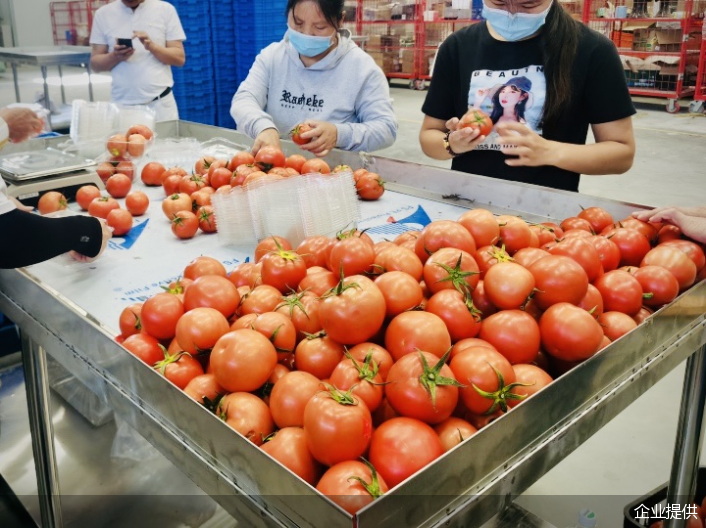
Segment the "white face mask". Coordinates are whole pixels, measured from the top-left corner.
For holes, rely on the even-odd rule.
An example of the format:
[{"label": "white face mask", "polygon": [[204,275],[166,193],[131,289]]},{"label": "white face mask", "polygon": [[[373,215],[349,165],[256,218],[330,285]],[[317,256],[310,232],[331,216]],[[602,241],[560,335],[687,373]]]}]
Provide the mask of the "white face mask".
[{"label": "white face mask", "polygon": [[503,9],[491,8],[483,3],[482,15],[490,24],[495,31],[507,41],[518,41],[529,37],[535,34],[544,24],[549,11],[554,3],[552,1],[546,9],[539,13],[519,13],[511,14]]}]

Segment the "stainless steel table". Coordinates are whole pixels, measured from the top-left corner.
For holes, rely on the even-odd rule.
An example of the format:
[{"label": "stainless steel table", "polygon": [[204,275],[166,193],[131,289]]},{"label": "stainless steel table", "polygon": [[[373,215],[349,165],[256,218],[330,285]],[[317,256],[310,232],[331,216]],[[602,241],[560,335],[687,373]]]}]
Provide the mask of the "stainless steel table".
[{"label": "stainless steel table", "polygon": [[[64,46],[8,47],[0,47],[0,61],[10,62],[12,69],[17,103],[21,101],[17,72],[17,64],[25,64],[39,66],[42,72],[45,108],[49,111],[49,95],[47,79],[47,67],[57,65],[59,73],[62,99],[62,103],[66,104],[62,66],[67,65],[84,65],[88,76],[89,99],[93,102],[93,91],[90,74],[90,63],[91,47],[87,46]],[[51,113],[49,112],[49,118],[51,124]]]},{"label": "stainless steel table", "polygon": [[[691,494],[701,440],[705,382],[703,364],[706,347],[706,282],[700,283],[654,314],[649,320],[584,363],[563,375],[548,387],[359,512],[355,520],[188,397],[113,341],[116,322],[85,310],[82,300],[64,295],[65,281],[40,279],[42,269],[32,269],[0,271],[0,310],[19,325],[23,334],[23,348],[38,481],[43,500],[43,526],[61,526],[59,488],[53,464],[53,443],[46,405],[45,352],[51,355],[101,398],[232,515],[249,526],[287,526],[366,527],[409,526],[452,526],[479,527],[497,513],[510,507],[515,498],[680,363],[688,358],[670,497],[684,505]],[[587,196],[496,180],[379,157],[336,151],[329,156],[330,162],[360,166],[362,161],[389,181],[387,200],[449,207],[484,207],[496,213],[516,213],[531,221],[565,218],[587,205]],[[203,140],[218,136],[242,143],[250,142],[238,132],[184,122],[171,122],[158,125],[158,137],[194,137]],[[155,251],[153,255],[142,254],[130,263],[132,273],[140,273],[150,268],[174,266],[174,252],[165,259]],[[98,280],[108,275],[88,269],[73,281],[98,296],[111,290]],[[604,207],[619,219],[640,206],[592,197],[589,204]],[[109,273],[119,273],[126,263],[118,261]],[[183,244],[185,261],[195,256],[185,250],[196,245]],[[683,520],[673,520],[671,526],[683,526]],[[285,142],[285,151],[294,152],[292,145]]]}]

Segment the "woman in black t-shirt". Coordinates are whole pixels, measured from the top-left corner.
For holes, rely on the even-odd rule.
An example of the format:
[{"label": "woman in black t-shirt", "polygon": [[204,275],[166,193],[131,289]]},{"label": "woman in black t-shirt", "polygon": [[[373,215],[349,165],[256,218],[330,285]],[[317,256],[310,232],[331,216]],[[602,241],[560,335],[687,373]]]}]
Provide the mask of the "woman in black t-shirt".
[{"label": "woman in black t-shirt", "polygon": [[[420,143],[425,154],[436,159],[451,159],[454,170],[578,192],[579,174],[623,173],[632,166],[635,148],[631,117],[634,112],[618,51],[610,40],[573,19],[556,0],[484,0],[483,21],[455,32],[439,47],[429,91],[422,109],[425,115],[420,135]],[[480,108],[493,118],[493,132],[486,137],[469,128],[457,129],[458,119],[470,108]],[[597,144],[585,145],[589,124]]]}]

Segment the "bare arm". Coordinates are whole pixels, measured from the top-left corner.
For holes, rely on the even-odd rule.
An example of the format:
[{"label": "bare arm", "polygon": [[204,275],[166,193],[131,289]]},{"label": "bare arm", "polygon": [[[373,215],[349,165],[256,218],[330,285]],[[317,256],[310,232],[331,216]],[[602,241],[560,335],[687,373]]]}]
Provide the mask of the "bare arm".
[{"label": "bare arm", "polygon": [[186,60],[183,42],[179,40],[167,41],[165,46],[160,46],[150,39],[148,34],[144,32],[135,31],[133,36],[139,39],[145,48],[151,53],[161,62],[168,65],[180,67],[184,65]]},{"label": "bare arm", "polygon": [[674,225],[681,229],[682,233],[693,240],[702,243],[706,243],[706,217],[702,216],[691,216],[684,213],[676,208],[663,208],[648,218],[649,222],[662,222]]},{"label": "bare arm", "polygon": [[101,44],[93,44],[92,49],[90,63],[91,69],[95,72],[106,72],[111,71],[114,67],[130,58],[134,52],[134,48],[120,45],[115,45],[113,52],[109,51],[109,46]]},{"label": "bare arm", "polygon": [[666,207],[660,207],[650,210],[633,212],[631,216],[643,221],[650,221],[651,218],[667,210],[671,210],[680,212],[685,215],[696,217],[706,217],[706,206],[702,207],[677,207],[668,206]]}]

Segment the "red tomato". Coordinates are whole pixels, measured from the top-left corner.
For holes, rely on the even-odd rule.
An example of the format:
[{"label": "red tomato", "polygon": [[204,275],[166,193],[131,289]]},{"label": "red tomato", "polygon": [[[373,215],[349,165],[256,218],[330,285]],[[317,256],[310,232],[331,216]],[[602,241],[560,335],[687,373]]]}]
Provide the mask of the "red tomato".
[{"label": "red tomato", "polygon": [[333,339],[340,343],[347,344],[357,344],[366,341],[379,331],[384,321],[386,310],[384,297],[377,286],[369,279],[361,275],[354,275],[344,279],[334,288],[329,296],[322,298],[319,308],[319,317],[323,330]]},{"label": "red tomato", "polygon": [[451,417],[433,427],[439,437],[444,451],[448,451],[467,439],[477,432],[477,428],[472,425],[465,420],[455,417]]},{"label": "red tomato", "polygon": [[438,357],[442,357],[451,346],[451,340],[450,335],[443,320],[438,316],[427,312],[412,311],[402,313],[394,318],[388,325],[385,335],[385,347],[396,362],[405,355],[421,350],[432,353]]},{"label": "red tomato", "polygon": [[364,454],[370,443],[373,426],[370,412],[364,403],[350,394],[332,388],[328,391],[321,391],[314,395],[306,405],[304,413],[304,429],[309,449],[314,458],[325,465],[331,466],[347,460],[354,460]]},{"label": "red tomato", "polygon": [[590,313],[594,318],[600,315],[604,310],[603,298],[597,288],[593,285],[589,283],[586,295],[585,294],[584,298],[576,305]]},{"label": "red tomato", "polygon": [[133,223],[133,218],[129,211],[118,208],[109,212],[106,218],[106,222],[109,227],[113,228],[113,236],[122,236],[128,233],[132,227]]},{"label": "red tomato", "polygon": [[620,250],[621,256],[619,265],[623,266],[627,265],[638,266],[644,257],[651,248],[650,243],[647,238],[637,231],[632,229],[619,228],[610,230],[601,234],[617,245]]},{"label": "red tomato", "polygon": [[635,270],[632,274],[638,281],[642,288],[643,294],[643,304],[653,307],[657,307],[669,303],[676,298],[679,293],[679,284],[675,276],[667,269],[660,266],[646,265]]},{"label": "red tomato", "polygon": [[195,162],[194,171],[197,175],[198,174],[202,175],[207,174],[211,164],[216,160],[213,156],[205,156],[200,158]]},{"label": "red tomato", "polygon": [[473,209],[464,213],[458,218],[457,222],[467,229],[471,233],[477,247],[496,244],[500,235],[500,229],[494,215],[489,211],[485,209]]},{"label": "red tomato", "polygon": [[151,140],[153,136],[153,132],[148,126],[141,124],[135,124],[130,127],[127,132],[125,136],[129,137],[134,134],[138,134],[142,136],[147,140]]},{"label": "red tomato", "polygon": [[304,409],[311,398],[323,388],[319,379],[310,373],[302,371],[293,371],[287,373],[275,383],[270,394],[270,408],[275,424],[281,428],[293,426],[301,427],[304,423]]},{"label": "red tomato", "polygon": [[318,158],[313,158],[306,161],[301,167],[300,171],[302,175],[316,173],[325,174],[323,175],[330,174],[330,168],[328,164],[322,159]]},{"label": "red tomato", "polygon": [[255,330],[243,329],[230,332],[221,337],[213,348],[210,358],[210,365],[219,384],[230,392],[242,391],[247,392],[254,391],[266,382],[277,364],[277,352],[270,341]]},{"label": "red tomato", "polygon": [[141,315],[141,319],[143,331],[160,340],[172,339],[175,335],[177,322],[184,313],[184,307],[182,302],[177,295],[169,293],[158,293],[145,301],[142,308]]},{"label": "red tomato", "polygon": [[179,184],[179,192],[191,196],[192,194],[206,186],[206,181],[202,176],[195,174],[188,176],[183,176]]},{"label": "red tomato", "polygon": [[382,273],[396,271],[400,271],[408,274],[417,281],[421,281],[423,274],[423,264],[419,258],[413,250],[393,244],[393,246],[384,249],[376,254],[374,263],[376,272],[378,270]]},{"label": "red tomato", "polygon": [[267,254],[273,251],[278,251],[279,249],[286,250],[292,250],[292,246],[287,240],[279,236],[271,236],[264,239],[257,244],[254,254],[255,262],[258,263]]},{"label": "red tomato", "polygon": [[120,207],[119,203],[114,198],[102,196],[94,199],[89,205],[88,212],[91,216],[107,219],[108,214],[115,209],[119,209]]},{"label": "red tomato", "polygon": [[512,262],[501,262],[488,269],[483,280],[485,292],[489,300],[497,307],[501,309],[516,309],[521,307],[527,300],[529,296],[533,291],[535,286],[535,279],[531,272],[527,269],[519,264]]},{"label": "red tomato", "polygon": [[299,343],[295,350],[295,363],[298,370],[309,373],[321,380],[329,378],[339,362],[343,359],[345,350],[344,346],[327,335],[323,332],[308,336]]},{"label": "red tomato", "polygon": [[355,187],[359,197],[363,200],[370,201],[378,200],[385,192],[385,182],[380,177],[380,176],[374,173],[367,173],[356,181]]},{"label": "red tomato", "polygon": [[[518,251],[523,248],[532,246],[533,234],[528,225],[524,220],[515,216],[505,215],[501,215],[496,218],[500,228],[500,240],[498,244],[503,246],[505,250],[509,255],[513,255]],[[538,239],[536,239],[536,244],[538,247]]]},{"label": "red tomato", "polygon": [[404,417],[396,417],[385,422],[376,429],[370,445],[370,461],[388,485],[394,487],[439,457],[445,452],[437,433],[428,425],[418,420]]},{"label": "red tomato", "polygon": [[636,328],[637,324],[635,320],[630,316],[624,313],[615,311],[606,311],[598,317],[597,321],[602,328],[603,332],[612,342],[621,337],[632,329]]},{"label": "red tomato", "polygon": [[328,261],[328,268],[338,276],[342,273],[345,277],[368,272],[374,263],[376,257],[374,248],[363,239],[355,237],[348,237],[335,242],[331,248]]},{"label": "red tomato", "polygon": [[457,355],[464,350],[471,347],[480,346],[496,350],[494,346],[482,339],[478,338],[466,338],[461,340],[454,344],[450,353],[449,360],[451,360]]},{"label": "red tomato", "polygon": [[643,300],[643,291],[639,281],[628,272],[621,270],[615,270],[605,274],[597,279],[594,284],[601,294],[604,304],[604,311],[619,311],[630,315],[634,315],[639,311],[642,306]]},{"label": "red tomato", "polygon": [[235,285],[227,279],[219,275],[203,275],[198,277],[189,285],[184,295],[184,307],[187,312],[199,307],[206,307],[215,309],[222,314],[225,318],[229,318],[234,314],[240,303],[240,296]]},{"label": "red tomato", "polygon": [[462,339],[475,337],[481,329],[481,313],[475,308],[469,295],[463,295],[458,291],[450,289],[445,289],[436,293],[429,299],[424,308],[425,311],[436,315],[444,321],[452,341],[455,342]]},{"label": "red tomato", "polygon": [[261,274],[263,283],[273,286],[283,293],[288,293],[297,290],[298,285],[307,273],[307,267],[305,262],[298,253],[292,250],[277,249],[264,255],[260,262],[262,262],[262,267]]},{"label": "red tomato", "polygon": [[676,226],[672,225],[665,225],[660,228],[658,238],[658,244],[661,244],[667,241],[676,240],[680,240],[683,234],[680,228]]},{"label": "red tomato", "polygon": [[370,365],[374,362],[383,381],[385,381],[393,362],[392,356],[382,346],[372,343],[361,343],[349,349],[349,355],[357,361],[363,363],[368,361],[368,356],[370,356]]},{"label": "red tomato", "polygon": [[551,383],[553,380],[551,376],[541,368],[537,366],[529,364],[518,364],[512,366],[516,376],[516,381],[517,385],[512,389],[511,393],[526,397],[522,400],[511,399],[507,402],[510,407],[514,407],[540,390]]},{"label": "red tomato", "polygon": [[528,247],[518,250],[513,256],[514,262],[526,268],[528,268],[535,262],[541,258],[550,255],[549,251],[534,247]]},{"label": "red tomato", "polygon": [[130,178],[124,174],[118,173],[110,177],[106,182],[106,191],[114,198],[124,198],[129,192],[131,188],[132,182]]},{"label": "red tomato", "polygon": [[441,358],[427,352],[420,351],[415,353],[404,356],[394,363],[388,374],[385,387],[385,395],[389,403],[400,415],[418,419],[426,423],[435,424],[443,421],[450,417],[456,406],[458,399],[458,388],[460,384],[455,378],[449,366],[445,363],[448,353]]},{"label": "red tomato", "polygon": [[307,291],[296,294],[292,294],[284,298],[280,304],[276,307],[276,312],[287,316],[292,322],[296,330],[298,342],[305,338],[305,334],[316,334],[322,329],[318,318],[319,298],[317,294]]},{"label": "red tomato", "polygon": [[205,205],[198,208],[196,212],[197,217],[199,222],[199,228],[205,233],[212,233],[217,231],[216,217],[215,216],[213,207],[210,205]]},{"label": "red tomato", "polygon": [[213,411],[215,411],[215,403],[225,391],[217,382],[213,373],[197,375],[190,381],[184,389],[184,392],[193,399]]},{"label": "red tomato", "polygon": [[569,257],[558,255],[550,255],[539,260],[532,264],[529,269],[535,279],[535,286],[537,290],[533,298],[541,309],[546,309],[553,304],[560,302],[568,302],[572,304],[578,304],[585,295],[588,287],[588,277],[584,269],[575,261]]},{"label": "red tomato", "polygon": [[274,430],[274,424],[268,407],[259,397],[245,392],[234,392],[223,397],[219,403],[217,413],[229,426],[259,447]]},{"label": "red tomato", "polygon": [[76,193],[76,202],[78,203],[82,210],[87,210],[92,200],[101,196],[101,192],[96,186],[92,185],[85,185],[80,187]]},{"label": "red tomato", "polygon": [[479,337],[489,343],[513,364],[520,363],[531,363],[536,357],[539,350],[540,340],[540,332],[536,321],[530,314],[520,310],[504,310],[485,318],[482,322]]},{"label": "red tomato", "polygon": [[228,321],[223,314],[214,308],[202,307],[197,307],[185,313],[178,321],[176,327],[176,338],[182,350],[187,352],[192,355],[207,353],[211,350],[220,337],[227,333],[230,329]]},{"label": "red tomato", "polygon": [[484,281],[481,280],[471,294],[472,300],[475,308],[481,312],[482,317],[488,317],[498,311],[497,307],[489,300],[485,291]]},{"label": "red tomato", "polygon": [[206,275],[217,275],[222,277],[226,277],[227,273],[225,268],[221,262],[211,257],[205,256],[199,256],[192,260],[185,268],[183,274],[184,278],[192,279],[193,280]]},{"label": "red tomato", "polygon": [[476,251],[473,255],[479,268],[481,281],[484,278],[485,274],[490,267],[500,262],[507,262],[512,260],[509,254],[502,248],[495,246],[483,246]]},{"label": "red tomato", "polygon": [[141,180],[145,185],[152,186],[162,185],[163,181],[163,175],[167,169],[160,163],[156,162],[148,162],[143,168],[141,172]]},{"label": "red tomato", "polygon": [[275,347],[278,353],[278,359],[281,363],[294,352],[296,344],[296,329],[290,318],[283,314],[272,311],[257,315],[255,320],[252,325],[252,329],[258,331],[270,340]]},{"label": "red tomato", "polygon": [[173,355],[166,354],[162,360],[156,363],[153,368],[159,372],[183,391],[191,380],[197,376],[205,374],[200,362],[189,354],[184,352],[179,352]]},{"label": "red tomato", "polygon": [[612,225],[614,222],[612,215],[605,209],[598,207],[589,207],[583,210],[577,215],[577,217],[588,221],[594,233],[599,233],[607,227]]},{"label": "red tomato", "polygon": [[149,199],[146,194],[140,191],[133,191],[126,196],[125,203],[126,209],[134,216],[140,216],[146,212],[149,206]]},{"label": "red tomato", "polygon": [[170,221],[173,219],[177,212],[183,211],[187,211],[191,212],[192,208],[192,203],[189,195],[184,193],[178,193],[168,196],[162,203],[162,209],[164,213]]},{"label": "red tomato", "polygon": [[122,346],[146,363],[151,367],[156,363],[164,358],[165,353],[163,348],[157,339],[145,333],[136,333],[124,339]]},{"label": "red tomato", "polygon": [[95,171],[99,176],[101,180],[105,183],[106,180],[116,172],[116,167],[112,163],[108,162],[100,162],[96,167]]},{"label": "red tomato", "polygon": [[383,380],[378,372],[379,367],[370,354],[364,362],[360,362],[347,354],[347,357],[340,362],[331,373],[329,381],[335,387],[343,391],[351,391],[353,395],[363,401],[371,412],[374,412],[381,404],[383,397]]},{"label": "red tomato", "polygon": [[460,118],[458,125],[458,129],[465,128],[471,128],[475,130],[479,130],[479,136],[488,136],[491,132],[493,128],[493,123],[489,116],[479,109],[472,108]]},{"label": "red tomato", "polygon": [[687,253],[686,253],[674,245],[662,244],[648,251],[640,265],[642,266],[649,265],[660,266],[670,271],[675,277],[679,284],[680,291],[683,291],[694,284],[697,274],[697,266]]},{"label": "red tomato", "polygon": [[560,226],[565,233],[570,230],[576,229],[586,231],[590,233],[595,233],[592,224],[586,219],[579,216],[574,217],[569,217],[565,219],[561,222]]},{"label": "red tomato", "polygon": [[124,337],[129,337],[129,336],[140,332],[142,328],[140,320],[140,316],[143,303],[139,302],[131,305],[125,308],[121,313],[119,320],[119,325],[121,333]]},{"label": "red tomato", "polygon": [[306,159],[303,155],[299,154],[293,154],[286,158],[285,163],[285,168],[291,168],[295,170],[300,173],[302,172],[301,169],[306,161]]},{"label": "red tomato", "polygon": [[388,486],[378,474],[370,463],[352,460],[341,462],[328,469],[316,486],[317,490],[327,496],[351,515],[355,515],[357,511],[369,504],[389,490]]},{"label": "red tomato", "polygon": [[108,151],[112,156],[116,157],[120,157],[126,154],[127,150],[128,143],[128,139],[126,135],[122,134],[114,134],[108,138],[106,147]]},{"label": "red tomato", "polygon": [[431,255],[442,248],[448,247],[462,250],[471,255],[475,254],[476,248],[475,241],[467,229],[460,224],[456,222],[445,220],[434,221],[427,225],[416,240],[415,247],[415,252],[422,262],[425,263]]},{"label": "red tomato", "polygon": [[262,284],[255,287],[245,296],[241,296],[241,301],[238,310],[240,316],[252,313],[260,314],[274,310],[282,301],[282,294],[275,288],[271,286]]},{"label": "red tomato", "polygon": [[444,289],[455,289],[465,294],[473,290],[480,280],[479,266],[469,252],[449,247],[443,247],[432,254],[424,264],[423,271],[424,281],[431,292],[435,293]]},{"label": "red tomato", "polygon": [[308,269],[313,266],[327,267],[328,256],[335,241],[329,237],[323,236],[314,236],[308,237],[301,242],[295,251],[302,257]]},{"label": "red tomato", "polygon": [[622,228],[636,230],[646,237],[649,243],[652,244],[656,243],[658,236],[658,231],[656,227],[649,223],[630,217],[622,220],[617,224]]},{"label": "red tomato", "polygon": [[611,240],[602,236],[592,236],[586,239],[596,248],[602,267],[605,272],[611,271],[618,268],[621,258],[621,252],[619,247]]},{"label": "red tomato", "polygon": [[263,451],[279,462],[312,486],[316,484],[322,471],[322,467],[312,456],[308,449],[304,430],[299,427],[285,427],[265,439],[261,447]]},{"label": "red tomato", "polygon": [[228,164],[227,168],[231,171],[234,171],[238,166],[243,165],[254,164],[255,158],[248,152],[244,151],[240,151],[235,153]]},{"label": "red tomato", "polygon": [[195,214],[190,211],[180,211],[175,213],[172,222],[172,231],[179,239],[188,239],[193,237],[198,230],[199,222]]},{"label": "red tomato", "polygon": [[265,172],[269,171],[272,167],[284,167],[285,161],[285,155],[279,148],[271,146],[266,146],[259,149],[254,159],[256,164]]},{"label": "red tomato", "polygon": [[385,300],[386,310],[387,317],[391,318],[403,312],[411,309],[419,305],[422,301],[422,290],[418,281],[406,273],[399,271],[393,271],[382,274],[374,280],[380,290]]},{"label": "red tomato", "polygon": [[694,263],[698,274],[706,265],[706,255],[703,248],[696,243],[689,240],[669,240],[659,245],[670,247],[675,247],[685,252]]},{"label": "red tomato", "polygon": [[598,351],[602,343],[603,333],[600,325],[590,313],[583,309],[569,303],[558,303],[553,305],[542,315],[539,325],[543,348],[551,356],[564,361],[580,361],[590,358]]},{"label": "red tomato", "polygon": [[571,237],[573,238],[565,238],[550,249],[549,253],[553,255],[563,255],[571,258],[579,264],[585,271],[590,284],[603,272],[602,266],[598,251],[594,245],[585,238]]},{"label": "red tomato", "polygon": [[306,138],[301,137],[301,134],[308,132],[312,130],[311,126],[305,123],[302,123],[295,126],[289,133],[291,139],[295,144],[300,145],[308,144],[311,140],[311,138]]}]

